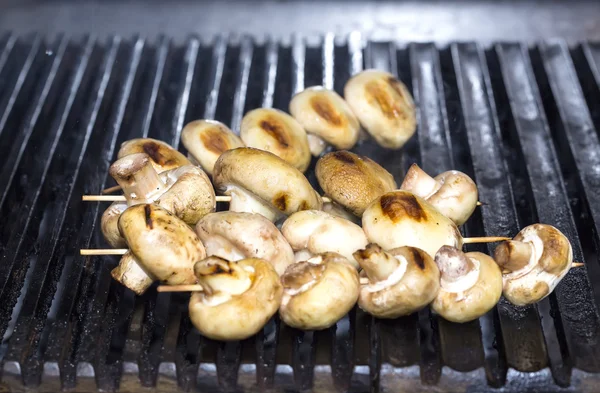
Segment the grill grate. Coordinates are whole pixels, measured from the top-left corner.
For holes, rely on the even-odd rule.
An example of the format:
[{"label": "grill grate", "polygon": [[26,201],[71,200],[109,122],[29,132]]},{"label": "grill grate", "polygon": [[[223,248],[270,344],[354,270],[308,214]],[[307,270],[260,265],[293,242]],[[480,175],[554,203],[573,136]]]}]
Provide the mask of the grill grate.
[{"label": "grill grate", "polygon": [[[420,391],[436,384],[441,391],[481,391],[497,387],[514,392],[534,388],[543,391],[592,391],[600,379],[600,269],[597,250],[600,230],[600,45],[585,43],[570,49],[557,40],[529,48],[517,43],[502,43],[486,49],[472,43],[453,44],[441,49],[432,44],[411,44],[399,47],[389,43],[369,42],[364,50],[358,33],[341,40],[327,34],[318,45],[309,45],[299,36],[287,46],[270,39],[260,45],[247,36],[234,43],[220,36],[208,45],[193,37],[181,46],[162,36],[155,42],[114,37],[103,43],[90,37],[77,41],[61,36],[51,43],[38,36],[19,37],[8,34],[0,38],[0,154],[7,158],[0,165],[1,260],[0,265],[0,361],[2,365],[0,388],[87,391],[138,390],[139,385],[164,390],[275,390]],[[186,122],[200,117],[217,119],[237,128],[245,111],[261,106],[285,109],[293,92],[318,83],[342,92],[346,79],[366,66],[389,70],[408,83],[418,105],[418,132],[401,153],[381,149],[371,140],[362,141],[354,150],[378,160],[400,181],[410,163],[417,162],[429,173],[455,168],[475,178],[485,204],[464,228],[465,235],[514,235],[520,227],[539,221],[555,225],[571,239],[576,260],[587,261],[586,268],[572,270],[549,298],[534,306],[516,308],[504,300],[480,320],[457,326],[426,311],[396,320],[380,322],[355,309],[330,330],[306,333],[285,326],[275,317],[255,339],[223,344],[199,336],[187,316],[187,295],[151,291],[138,298],[110,278],[110,270],[118,263],[115,257],[79,257],[78,249],[104,245],[97,227],[101,205],[80,203],[81,194],[94,193],[108,185],[107,170],[121,141],[135,137],[155,137],[179,146],[179,133]]]}]

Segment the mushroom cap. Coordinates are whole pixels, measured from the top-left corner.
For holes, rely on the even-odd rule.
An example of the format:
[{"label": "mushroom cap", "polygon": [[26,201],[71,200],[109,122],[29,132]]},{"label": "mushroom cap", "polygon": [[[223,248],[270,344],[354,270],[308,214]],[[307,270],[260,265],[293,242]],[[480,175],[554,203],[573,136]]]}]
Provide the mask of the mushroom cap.
[{"label": "mushroom cap", "polygon": [[124,238],[120,234],[118,226],[118,221],[121,213],[127,209],[127,204],[123,202],[113,202],[104,212],[101,218],[101,229],[105,239],[113,248],[124,248],[128,246]]},{"label": "mushroom cap", "polygon": [[123,255],[118,266],[111,271],[111,276],[117,281],[134,292],[138,295],[142,295],[153,283],[154,279],[137,261],[134,255],[129,251]]},{"label": "mushroom cap", "polygon": [[335,151],[325,155],[318,160],[315,171],[319,184],[323,190],[332,200],[346,208],[357,216],[361,216],[369,204],[375,199],[381,195],[397,188],[396,183],[392,175],[377,163],[365,156],[361,156],[347,151]]},{"label": "mushroom cap", "polygon": [[334,91],[325,88],[321,86],[314,86],[308,88],[303,91],[296,94],[290,102],[289,109],[291,114],[306,131],[307,133],[315,135],[321,138],[338,149],[349,149],[355,145],[358,139],[360,128],[360,124],[348,105],[341,96]]},{"label": "mushroom cap", "polygon": [[254,148],[237,148],[223,153],[216,162],[213,175],[213,180],[216,188],[229,196],[235,188],[242,189],[248,192],[254,198],[283,215],[289,215],[299,210],[320,209],[322,205],[322,200],[318,193],[314,190],[304,175],[295,168],[274,154]]},{"label": "mushroom cap", "polygon": [[[490,256],[479,252],[472,252],[464,254],[473,264],[474,268],[472,272],[473,278],[464,276],[461,280],[446,286],[442,272],[442,278],[439,292],[430,307],[445,319],[452,322],[463,323],[474,320],[485,314],[497,304],[502,294],[502,274],[498,266]],[[436,260],[441,254],[437,253]]]},{"label": "mushroom cap", "polygon": [[368,241],[361,227],[345,219],[337,217],[322,211],[312,210],[307,210],[294,213],[285,221],[281,229],[282,232],[294,251],[299,251],[306,250],[313,255],[328,252],[338,253],[348,260],[357,269],[359,264],[354,260],[353,254],[356,250],[366,247]]},{"label": "mushroom cap", "polygon": [[[528,264],[521,269],[503,275],[503,294],[510,302],[516,305],[525,305],[535,303],[549,295],[568,272],[572,264],[573,254],[571,244],[564,234],[554,227],[546,224],[534,224],[524,228],[514,237],[515,241],[529,243],[532,247],[532,253]],[[510,258],[510,255],[500,255],[504,247],[498,246],[495,253],[495,260],[501,263],[502,259]]]},{"label": "mushroom cap", "polygon": [[118,222],[119,229],[137,260],[143,269],[159,280],[170,285],[191,284],[197,282],[193,270],[194,263],[204,258],[206,254],[203,246],[195,232],[184,222],[165,209],[155,204],[140,204],[128,208],[121,215]]},{"label": "mushroom cap", "polygon": [[280,157],[294,167],[302,172],[306,171],[310,163],[311,157],[306,133],[302,127],[294,118],[282,111],[270,108],[260,108],[248,112],[242,119],[240,130],[240,136],[242,140],[248,147],[252,147],[270,152]]},{"label": "mushroom cap", "polygon": [[251,285],[243,294],[233,295],[223,302],[212,302],[211,295],[204,292],[196,292],[191,295],[189,306],[189,315],[192,322],[202,335],[212,339],[225,341],[246,339],[259,332],[272,316],[276,313],[281,301],[282,287],[277,274],[270,263],[261,259],[253,258],[232,262],[251,273]]},{"label": "mushroom cap", "polygon": [[150,158],[153,166],[158,173],[186,165],[191,165],[191,162],[181,153],[168,144],[162,141],[150,138],[137,138],[126,141],[122,144],[118,153],[117,158],[122,158],[127,155],[137,153],[146,153]]},{"label": "mushroom cap", "polygon": [[385,249],[392,249],[397,247],[406,246],[418,247],[433,257],[442,246],[447,245],[457,248],[462,248],[462,236],[454,223],[423,199],[407,191],[397,190],[383,195],[376,199],[365,211],[362,217],[363,228],[370,242],[376,243]]},{"label": "mushroom cap", "polygon": [[214,255],[233,261],[248,258],[257,258],[265,260],[272,264],[278,274],[282,274],[288,266],[294,262],[294,252],[284,237],[271,221],[259,214],[225,211],[206,215],[196,224],[196,232],[204,245],[209,256]]},{"label": "mushroom cap", "polygon": [[365,249],[357,251],[354,255],[362,266],[363,259],[376,264],[377,258],[393,256],[399,263],[398,268],[384,280],[362,284],[358,301],[359,307],[374,316],[380,318],[391,319],[411,314],[425,307],[436,297],[439,287],[439,271],[431,256],[421,249],[414,247],[399,247],[385,252],[378,246],[371,244]]},{"label": "mushroom cap", "polygon": [[203,170],[212,176],[214,165],[219,156],[224,152],[231,149],[244,146],[243,142],[231,129],[221,122],[212,120],[198,120],[188,123],[183,129],[181,135],[181,140],[188,152],[195,161],[199,163]]},{"label": "mushroom cap", "polygon": [[392,149],[401,148],[416,131],[416,121],[415,106],[411,95],[406,86],[390,73],[377,70],[366,70],[353,76],[346,84],[344,90],[344,96],[348,104],[363,126],[375,139],[381,146]]},{"label": "mushroom cap", "polygon": [[459,171],[452,170],[444,172],[432,178],[418,167],[418,165],[413,164],[409,169],[403,182],[400,189],[410,191],[426,200],[439,211],[453,221],[458,225],[464,224],[472,214],[477,205],[478,195],[477,187],[473,180],[467,175]]},{"label": "mushroom cap", "polygon": [[159,198],[156,202],[160,206],[175,214],[179,218],[189,225],[195,225],[203,216],[216,210],[216,201],[215,192],[211,182],[206,173],[196,166],[187,165],[167,171],[160,174],[161,179],[165,184],[167,189]]},{"label": "mushroom cap", "polygon": [[359,288],[359,277],[355,268],[341,255],[333,253],[325,253],[312,258],[307,261],[299,262],[289,266],[281,278],[284,290],[279,312],[282,319],[289,326],[306,330],[319,330],[328,328],[334,324],[350,311],[357,301]]}]

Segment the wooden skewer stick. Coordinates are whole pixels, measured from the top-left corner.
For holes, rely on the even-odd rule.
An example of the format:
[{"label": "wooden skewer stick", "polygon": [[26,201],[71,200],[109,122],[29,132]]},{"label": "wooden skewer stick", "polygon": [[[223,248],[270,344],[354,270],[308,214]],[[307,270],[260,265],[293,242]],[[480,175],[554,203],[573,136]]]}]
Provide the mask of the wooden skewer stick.
[{"label": "wooden skewer stick", "polygon": [[162,285],[157,287],[157,292],[189,292],[187,291],[195,292],[199,292],[204,291],[203,287],[201,285],[195,284],[197,285],[192,284],[190,285],[176,285],[172,286],[166,285]]},{"label": "wooden skewer stick", "polygon": [[463,238],[463,244],[482,243],[487,243],[511,240],[511,238],[507,237],[495,237],[492,236],[488,237],[471,237]]},{"label": "wooden skewer stick", "polygon": [[124,255],[127,251],[128,253],[128,249],[81,249],[80,251],[80,255],[86,255],[84,256],[95,255]]},{"label": "wooden skewer stick", "polygon": [[571,268],[575,268],[585,266],[585,264],[580,262],[572,262],[571,267]]},{"label": "wooden skewer stick", "polygon": [[[122,202],[126,202],[125,196],[121,195],[84,195],[82,198],[83,201],[101,201]],[[216,196],[216,202],[231,202],[231,196]],[[322,197],[323,202],[331,202],[331,199],[327,197]]]},{"label": "wooden skewer stick", "polygon": [[122,190],[122,187],[119,185],[115,185],[115,186],[104,189],[101,193],[104,194],[109,194],[118,191]]}]

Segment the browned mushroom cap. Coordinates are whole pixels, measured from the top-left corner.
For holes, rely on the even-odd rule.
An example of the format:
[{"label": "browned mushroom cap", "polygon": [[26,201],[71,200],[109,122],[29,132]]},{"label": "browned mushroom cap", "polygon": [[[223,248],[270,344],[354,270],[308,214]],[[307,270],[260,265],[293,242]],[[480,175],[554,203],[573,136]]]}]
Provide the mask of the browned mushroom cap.
[{"label": "browned mushroom cap", "polygon": [[196,292],[192,294],[189,305],[189,313],[191,321],[201,334],[212,339],[225,341],[245,339],[259,332],[272,316],[276,313],[281,301],[282,287],[277,274],[271,265],[264,260],[252,258],[242,260],[235,262],[229,262],[217,257],[210,257],[197,263],[195,269],[200,284],[204,287],[204,292]]},{"label": "browned mushroom cap", "polygon": [[442,246],[435,257],[435,261],[440,271],[441,276],[439,292],[431,305],[432,309],[446,319],[453,322],[462,323],[468,322],[478,318],[485,314],[496,305],[502,295],[502,275],[495,261],[487,255],[477,252],[464,253],[459,250],[449,246]]},{"label": "browned mushroom cap", "polygon": [[282,274],[288,266],[294,262],[294,252],[282,234],[273,223],[260,214],[226,211],[206,215],[196,224],[196,231],[205,247],[208,255],[214,255],[232,261],[248,258],[259,258],[267,261],[272,264],[278,274]]},{"label": "browned mushroom cap", "polygon": [[103,213],[101,220],[101,229],[105,239],[113,248],[122,248],[127,247],[125,240],[121,235],[118,228],[118,220],[122,212],[128,208],[127,204],[122,202],[114,202]]},{"label": "browned mushroom cap", "polygon": [[152,284],[155,278],[140,265],[130,250],[127,253],[123,255],[118,266],[111,271],[111,275],[114,279],[133,291],[138,295],[142,295]]},{"label": "browned mushroom cap", "polygon": [[516,305],[525,305],[537,302],[550,294],[570,269],[573,258],[572,246],[566,236],[553,226],[545,224],[533,224],[522,229],[513,240],[503,242],[495,249],[495,259],[503,272],[503,294],[510,302]]},{"label": "browned mushroom cap", "polygon": [[270,152],[280,157],[294,167],[302,172],[306,171],[310,163],[311,157],[306,133],[300,124],[291,116],[277,109],[265,108],[261,108],[250,111],[246,114],[242,120],[240,131],[240,137],[247,146],[252,147]]},{"label": "browned mushroom cap", "polygon": [[302,173],[274,154],[257,149],[249,148],[237,148],[223,153],[217,161],[215,165],[213,176],[215,187],[227,195],[231,195],[230,210],[235,211],[258,213],[273,221],[279,216],[288,215],[300,210],[320,209],[322,205],[322,200],[318,193],[314,190]]},{"label": "browned mushroom cap", "polygon": [[362,217],[363,228],[370,242],[376,243],[385,249],[390,249],[403,246],[419,247],[433,257],[442,246],[449,245],[458,248],[462,247],[462,236],[454,223],[423,199],[407,191],[398,190],[383,195],[375,200],[365,211]]},{"label": "browned mushroom cap", "polygon": [[326,253],[314,257],[306,261],[296,263],[288,267],[281,279],[284,288],[283,297],[280,308],[280,316],[287,325],[300,329],[309,330],[319,330],[328,328],[334,324],[351,310],[358,298],[359,284],[359,278],[356,269],[350,265],[347,259],[338,254],[332,253]]},{"label": "browned mushroom cap", "polygon": [[148,138],[138,138],[124,142],[121,146],[117,157],[121,158],[127,155],[138,153],[146,153],[150,158],[153,166],[158,173],[179,167],[185,165],[191,165],[191,162],[182,154],[166,143],[159,140]]},{"label": "browned mushroom cap", "polygon": [[244,146],[242,140],[230,129],[222,123],[214,120],[196,120],[187,124],[182,131],[181,140],[192,159],[196,161],[208,174],[212,176],[214,165],[219,156],[224,152],[231,149]]},{"label": "browned mushroom cap", "polygon": [[415,106],[411,95],[405,85],[388,72],[373,70],[366,70],[352,77],[346,84],[344,91],[344,96],[352,110],[366,130],[370,133],[381,146],[392,149],[400,149],[415,132],[416,126]]},{"label": "browned mushroom cap", "polygon": [[439,270],[431,257],[423,250],[413,247],[398,247],[387,252],[375,244],[369,244],[366,249],[354,252],[354,256],[368,277],[368,284],[362,284],[358,301],[359,307],[374,316],[380,318],[395,318],[411,314],[425,307],[436,297],[439,287]]},{"label": "browned mushroom cap", "polygon": [[477,205],[478,193],[476,185],[469,176],[461,172],[452,170],[444,172],[433,178],[415,164],[413,164],[409,169],[403,182],[400,188],[411,192],[425,199],[439,211],[452,220],[458,225],[462,225],[471,216]]},{"label": "browned mushroom cap", "polygon": [[323,140],[337,149],[349,149],[356,144],[360,129],[360,125],[347,103],[334,91],[326,89],[321,86],[315,86],[306,89],[293,97],[289,106],[290,113],[308,133],[309,143],[311,153],[316,156],[320,155],[325,147]]},{"label": "browned mushroom cap", "polygon": [[195,283],[196,279],[193,270],[194,263],[206,257],[204,248],[198,237],[190,227],[171,213],[155,204],[140,204],[128,208],[121,214],[118,224],[121,233],[125,239],[137,261],[143,269],[159,280],[170,285],[187,284]]},{"label": "browned mushroom cap", "polygon": [[396,184],[391,174],[375,162],[367,157],[357,155],[347,151],[335,151],[325,155],[318,160],[315,171],[319,184],[327,196],[340,205],[348,209],[356,215],[360,217],[368,205],[375,199],[385,193],[396,189]]}]

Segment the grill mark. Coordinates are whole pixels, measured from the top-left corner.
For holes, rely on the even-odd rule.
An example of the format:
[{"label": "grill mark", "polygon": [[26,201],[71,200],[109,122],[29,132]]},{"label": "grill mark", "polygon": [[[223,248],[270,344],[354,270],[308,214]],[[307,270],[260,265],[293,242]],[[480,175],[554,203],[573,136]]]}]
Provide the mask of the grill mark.
[{"label": "grill mark", "polygon": [[278,120],[271,117],[267,119],[260,121],[259,126],[273,138],[274,138],[281,147],[287,148],[290,146],[290,142],[284,126],[283,127]]},{"label": "grill mark", "polygon": [[149,141],[150,142],[145,142],[142,146],[143,151],[156,163],[161,166],[170,165],[174,163],[174,159],[169,159],[163,152],[166,148],[155,142]]},{"label": "grill mark", "polygon": [[153,229],[152,210],[150,205],[148,204],[147,203],[144,207],[145,218],[146,226],[147,228],[152,230]]},{"label": "grill mark", "polygon": [[280,192],[274,197],[273,202],[274,206],[279,210],[284,212],[287,208],[289,203],[289,197],[286,193],[282,192]]},{"label": "grill mark", "polygon": [[404,99],[404,94],[401,86],[401,82],[395,78],[391,76],[387,78],[387,82],[392,89],[396,92],[401,99]]},{"label": "grill mark", "polygon": [[341,150],[342,151],[337,151],[333,153],[332,154],[335,159],[341,162],[352,165],[356,165],[355,159],[353,154],[347,151]]},{"label": "grill mark", "polygon": [[327,97],[320,95],[316,95],[311,98],[310,101],[311,106],[316,113],[328,123],[335,126],[340,126],[343,124],[343,120],[339,113],[334,106]]},{"label": "grill mark", "polygon": [[380,204],[383,214],[394,222],[397,222],[406,216],[415,221],[423,221],[427,219],[427,215],[426,213],[414,195],[402,193],[390,193],[388,194],[384,194],[380,199]]},{"label": "grill mark", "polygon": [[417,249],[413,247],[409,247],[410,252],[412,253],[413,259],[415,263],[421,270],[425,270],[425,263],[424,259],[421,254],[421,252]]},{"label": "grill mark", "polygon": [[223,132],[219,126],[219,128],[213,127],[206,129],[200,136],[201,141],[206,148],[210,151],[219,155],[225,151],[229,150],[229,145],[225,139],[222,134]]}]

